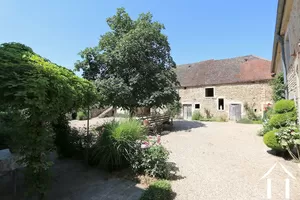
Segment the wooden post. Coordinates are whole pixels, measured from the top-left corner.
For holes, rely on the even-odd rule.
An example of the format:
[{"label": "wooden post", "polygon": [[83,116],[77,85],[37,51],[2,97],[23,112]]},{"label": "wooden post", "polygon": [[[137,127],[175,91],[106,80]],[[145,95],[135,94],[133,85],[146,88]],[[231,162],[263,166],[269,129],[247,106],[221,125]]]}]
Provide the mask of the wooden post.
[{"label": "wooden post", "polygon": [[88,158],[90,143],[90,139],[89,128],[90,110],[88,105],[87,112],[87,131],[86,146],[86,163],[88,167]]}]

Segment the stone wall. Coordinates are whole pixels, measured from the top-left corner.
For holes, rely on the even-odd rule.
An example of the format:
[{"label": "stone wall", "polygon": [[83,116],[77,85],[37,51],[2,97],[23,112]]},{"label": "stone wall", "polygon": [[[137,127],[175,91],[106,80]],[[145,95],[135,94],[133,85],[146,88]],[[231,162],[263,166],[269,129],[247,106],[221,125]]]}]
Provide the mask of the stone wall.
[{"label": "stone wall", "polygon": [[292,9],[290,15],[289,24],[288,22],[287,32],[289,36],[289,40],[291,53],[295,50],[298,49],[298,43],[300,42],[299,38],[300,40],[300,0],[294,0],[293,3]]},{"label": "stone wall", "polygon": [[[192,104],[192,112],[196,111],[195,104],[200,104],[200,108],[199,110],[202,115],[204,115],[204,108],[208,109],[215,117],[222,116],[229,117],[229,104],[241,104],[242,108],[242,116],[245,116],[244,105],[246,102],[253,107],[258,115],[262,115],[263,111],[263,106],[268,103],[272,103],[272,91],[270,86],[268,82],[262,82],[258,83],[236,84],[221,85],[217,86],[213,86],[215,94],[214,97],[205,97],[205,87],[193,87],[184,89],[184,88],[179,89],[180,100],[182,104]],[[224,98],[225,107],[223,111],[218,110],[218,98]],[[181,117],[183,114],[181,112]]]},{"label": "stone wall", "polygon": [[293,65],[291,65],[288,70],[287,73],[287,81],[288,89],[289,99],[296,99],[298,95],[297,94],[297,82],[296,78],[297,79],[295,70]]},{"label": "stone wall", "polygon": [[[280,35],[284,37],[284,44],[285,54],[287,73],[288,98],[288,99],[292,99],[296,102],[298,109],[298,117],[300,117],[300,109],[299,86],[299,80],[300,74],[299,70],[300,60],[300,49],[299,45],[300,41],[300,0],[295,0],[291,1],[286,1],[286,4],[284,12],[284,18],[281,23]],[[278,46],[275,63],[275,73],[282,71],[282,62],[281,47],[278,43]]]},{"label": "stone wall", "polygon": [[287,51],[289,50],[290,58],[287,62],[288,63],[287,70],[287,82],[289,95],[289,99],[294,99],[296,103],[298,106],[298,110],[300,109],[299,106],[300,105],[299,101],[299,69],[300,59],[299,55],[300,51],[299,45],[300,41],[300,0],[294,0],[293,3],[291,12],[285,35],[285,39],[287,39],[288,37],[289,43],[289,48],[286,47],[285,50]]}]

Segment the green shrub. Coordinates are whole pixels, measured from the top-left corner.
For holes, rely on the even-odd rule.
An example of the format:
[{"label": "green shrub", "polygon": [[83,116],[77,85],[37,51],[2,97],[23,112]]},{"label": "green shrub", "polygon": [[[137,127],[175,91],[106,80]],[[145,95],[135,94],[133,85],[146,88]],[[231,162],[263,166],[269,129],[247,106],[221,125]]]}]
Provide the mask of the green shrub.
[{"label": "green shrub", "polygon": [[295,122],[297,118],[297,115],[295,110],[293,111],[281,114],[276,114],[272,115],[271,120],[270,118],[269,123],[271,127],[280,128],[285,126],[289,123],[291,122]]},{"label": "green shrub", "polygon": [[82,111],[79,111],[77,114],[77,120],[86,120],[87,119],[87,115]]},{"label": "green shrub", "polygon": [[263,123],[262,120],[256,120],[251,122],[253,122],[253,124],[262,124]]},{"label": "green shrub", "polygon": [[166,114],[168,114],[173,118],[175,117],[180,113],[181,109],[181,103],[179,101],[175,101],[171,103],[166,105],[166,110],[167,108]]},{"label": "green shrub", "polygon": [[247,118],[243,118],[238,121],[237,122],[237,123],[248,124],[262,124],[262,121],[260,120],[251,120]]},{"label": "green shrub", "polygon": [[263,127],[258,133],[259,136],[263,136],[268,132],[272,130],[273,130],[273,128],[270,124],[269,121],[265,121],[264,123],[263,121]]},{"label": "green shrub", "polygon": [[138,173],[146,174],[153,177],[162,178],[168,178],[169,174],[169,169],[167,161],[169,157],[169,152],[161,145],[156,145],[149,147],[151,148],[142,149],[140,144],[137,144],[134,149],[134,153],[131,153],[130,162],[131,169],[135,172]]},{"label": "green shrub", "polygon": [[194,111],[192,116],[192,120],[199,120],[203,118],[200,112],[201,111],[196,111],[198,110]]},{"label": "green shrub", "polygon": [[52,123],[52,127],[54,132],[55,132],[55,138],[54,142],[57,148],[58,155],[64,157],[75,157],[73,156],[82,157],[83,155],[83,146],[82,144],[84,139],[82,135],[80,135],[78,130],[70,127],[67,118],[63,115],[62,115],[56,120],[57,121]]},{"label": "green shrub", "polygon": [[159,180],[155,182],[151,184],[150,184],[149,188],[144,192],[140,199],[141,200],[171,200],[172,198],[172,191],[171,184],[169,181],[165,180]]},{"label": "green shrub", "polygon": [[280,100],[285,98],[285,90],[287,86],[284,83],[284,78],[283,73],[278,73],[275,77],[270,83],[270,84],[272,88],[272,98],[274,102],[276,102]]},{"label": "green shrub", "polygon": [[11,135],[13,131],[13,127],[10,126],[13,125],[8,122],[13,118],[9,116],[8,112],[2,112],[1,110],[0,115],[0,146],[0,150],[3,149],[9,148],[10,135]]},{"label": "green shrub", "polygon": [[243,118],[238,121],[236,122],[238,123],[249,124],[253,124],[253,121],[247,118]]},{"label": "green shrub", "polygon": [[272,107],[268,106],[265,108],[267,110],[264,110],[263,119],[264,120],[269,120],[274,113],[274,111]]},{"label": "green shrub", "polygon": [[227,122],[228,120],[227,116],[223,115],[223,116],[208,118],[210,119],[204,118],[200,119],[200,121],[204,121],[215,122]]},{"label": "green shrub", "polygon": [[292,111],[295,109],[295,104],[293,100],[281,100],[277,102],[276,102],[274,106],[274,109],[275,113],[284,113]]},{"label": "green shrub", "polygon": [[278,129],[277,129],[270,131],[265,134],[263,138],[263,140],[266,145],[267,146],[272,149],[276,151],[282,151],[284,150],[281,146],[277,141],[277,139],[275,133],[279,132],[278,131]]},{"label": "green shrub", "polygon": [[0,111],[0,149],[4,149],[9,148],[11,152],[16,152],[19,147],[20,140],[17,138],[20,133],[21,135],[23,131],[21,127],[25,124],[23,122],[25,117],[18,111],[5,110],[7,111],[3,112],[5,111]]},{"label": "green shrub", "polygon": [[289,152],[289,153],[294,160],[299,163],[300,162],[300,158],[299,154],[300,150],[300,135],[299,130],[297,126],[293,124],[289,124],[289,126],[282,128],[279,131],[276,135],[276,138],[280,145]]}]

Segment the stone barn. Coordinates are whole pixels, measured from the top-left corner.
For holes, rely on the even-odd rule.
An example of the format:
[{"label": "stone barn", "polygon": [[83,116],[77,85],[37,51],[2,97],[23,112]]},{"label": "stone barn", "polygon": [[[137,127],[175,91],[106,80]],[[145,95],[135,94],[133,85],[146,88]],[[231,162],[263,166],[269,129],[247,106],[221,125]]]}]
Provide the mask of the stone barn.
[{"label": "stone barn", "polygon": [[204,117],[206,112],[210,112],[214,117],[225,117],[230,120],[238,120],[245,116],[246,114],[244,106],[247,103],[254,112],[258,115],[262,115],[264,107],[269,103],[272,103],[272,91],[269,83],[272,78],[271,73],[271,61],[251,55],[246,56],[217,60],[209,60],[196,63],[180,65],[177,67],[176,71],[178,79],[181,85],[178,91],[181,98],[182,110],[181,117],[185,119],[191,119],[193,112],[198,110]]}]

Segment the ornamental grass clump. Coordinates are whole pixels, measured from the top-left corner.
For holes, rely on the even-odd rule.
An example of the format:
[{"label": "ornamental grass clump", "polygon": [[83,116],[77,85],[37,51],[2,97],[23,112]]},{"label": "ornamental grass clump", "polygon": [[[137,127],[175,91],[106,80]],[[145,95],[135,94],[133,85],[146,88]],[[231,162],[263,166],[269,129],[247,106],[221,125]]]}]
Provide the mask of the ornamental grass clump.
[{"label": "ornamental grass clump", "polygon": [[150,136],[146,137],[145,127],[138,121],[130,119],[118,122],[116,121],[109,122],[100,127],[96,128],[99,134],[99,138],[95,145],[92,146],[90,164],[110,171],[130,167],[131,170],[136,173],[158,178],[168,178],[170,170],[167,161],[169,157],[169,153],[160,143],[160,136]]},{"label": "ornamental grass clump", "polygon": [[145,138],[145,127],[137,120],[130,119],[128,120],[124,120],[120,122],[114,121],[109,122],[95,129],[100,134],[98,141],[92,147],[90,163],[91,165],[95,165],[101,168],[106,169],[110,171],[112,170],[121,169],[129,166],[129,159],[135,150],[137,140],[141,140]]},{"label": "ornamental grass clump", "polygon": [[112,131],[112,137],[113,137],[117,140],[126,140],[135,141],[145,136],[146,132],[146,128],[143,126],[142,126],[140,121],[132,119],[127,119],[129,120],[124,120],[118,123],[118,127],[117,125]]}]

